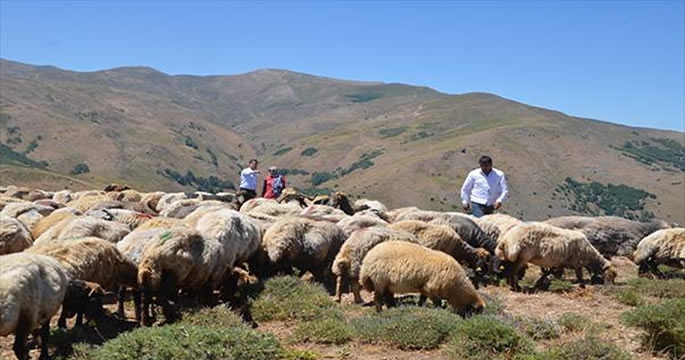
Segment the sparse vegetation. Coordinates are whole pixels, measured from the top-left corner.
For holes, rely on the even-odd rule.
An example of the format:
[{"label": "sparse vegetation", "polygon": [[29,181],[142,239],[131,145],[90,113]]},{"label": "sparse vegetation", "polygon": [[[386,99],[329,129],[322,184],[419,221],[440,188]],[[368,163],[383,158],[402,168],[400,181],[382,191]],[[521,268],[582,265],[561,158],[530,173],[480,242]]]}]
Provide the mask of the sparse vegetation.
[{"label": "sparse vegetation", "polygon": [[290,169],[286,168],[282,169],[279,169],[279,172],[284,175],[308,175],[310,174],[307,170],[294,168]]},{"label": "sparse vegetation", "polygon": [[218,166],[218,159],[215,153],[209,148],[207,148],[207,152],[210,156],[211,163],[216,167]]},{"label": "sparse vegetation", "polygon": [[189,136],[185,136],[184,142],[186,146],[190,147],[197,150],[199,147],[197,143]]},{"label": "sparse vegetation", "polygon": [[318,149],[313,147],[308,147],[301,152],[301,156],[309,156],[307,157],[313,156],[317,151],[318,153]]},{"label": "sparse vegetation", "polygon": [[388,138],[397,136],[403,133],[407,130],[407,126],[401,126],[403,127],[388,128],[379,130],[378,132],[381,138]]},{"label": "sparse vegetation", "polygon": [[45,168],[49,165],[46,161],[36,161],[29,158],[24,154],[16,152],[11,148],[4,144],[0,144],[0,163],[8,164],[17,163],[27,165],[31,167],[41,168]]},{"label": "sparse vegetation", "polygon": [[235,189],[235,184],[228,180],[221,180],[215,176],[210,176],[209,178],[199,177],[194,174],[191,170],[188,170],[185,175],[182,175],[174,169],[166,168],[163,172],[158,172],[163,176],[169,178],[184,186],[194,186],[197,190],[215,193],[223,191],[227,189]]},{"label": "sparse vegetation", "polygon": [[643,329],[645,333],[642,337],[642,344],[644,348],[652,350],[656,352],[665,352],[673,359],[681,359],[685,354],[685,298],[668,300],[654,305],[647,305],[639,306],[621,315],[622,321],[628,325]]},{"label": "sparse vegetation", "polygon": [[351,340],[353,336],[353,330],[343,318],[332,317],[322,319],[302,322],[297,325],[293,335],[293,340],[299,342],[307,342],[323,344],[342,344]]},{"label": "sparse vegetation", "polygon": [[383,97],[383,94],[379,93],[371,92],[363,92],[365,93],[360,93],[345,95],[351,102],[358,103],[362,103],[372,101]]},{"label": "sparse vegetation", "polygon": [[522,359],[531,360],[614,360],[629,360],[633,358],[616,345],[599,339],[593,336],[586,336],[585,338],[575,341],[556,346],[548,350],[530,357],[525,357]]},{"label": "sparse vegetation", "polygon": [[448,344],[446,351],[451,359],[470,360],[489,360],[495,358],[515,358],[518,356],[533,353],[533,343],[529,338],[522,334],[514,327],[496,317],[490,316],[476,316],[462,322],[457,328]]},{"label": "sparse vegetation", "polygon": [[518,320],[519,325],[518,327],[534,340],[548,340],[558,338],[561,332],[561,328],[554,320],[550,319],[527,318]]},{"label": "sparse vegetation", "polygon": [[94,123],[99,123],[99,115],[97,111],[88,111],[84,112],[76,112],[72,114],[77,118],[77,119],[90,121]]},{"label": "sparse vegetation", "polygon": [[272,154],[274,155],[272,156],[279,156],[284,154],[292,150],[294,148],[290,147],[283,147],[285,148],[281,148]]},{"label": "sparse vegetation", "polygon": [[568,312],[561,315],[557,320],[557,324],[564,330],[570,332],[579,332],[587,329],[593,325],[592,320],[587,316],[576,313],[572,313]]},{"label": "sparse vegetation", "polygon": [[42,139],[42,136],[39,135],[38,137],[30,142],[27,147],[22,153],[23,155],[27,155],[35,150],[38,146],[38,141]]},{"label": "sparse vegetation", "polygon": [[415,141],[430,137],[434,136],[434,133],[431,132],[421,131],[420,132],[413,134],[409,137],[408,141]]},{"label": "sparse vegetation", "polygon": [[320,319],[342,318],[342,314],[335,304],[329,297],[327,291],[320,285],[306,282],[294,276],[274,277],[265,282],[265,289],[254,302],[252,308],[254,318],[258,321],[285,320],[301,320],[308,321]]},{"label": "sparse vegetation", "polygon": [[644,210],[645,202],[648,198],[655,199],[656,196],[648,192],[625,185],[618,185],[610,184],[604,185],[598,182],[594,181],[590,183],[581,183],[567,176],[564,183],[557,186],[560,191],[574,199],[574,203],[570,207],[571,210],[581,213],[595,216],[602,215],[614,215],[636,220],[646,220],[654,217],[653,213]]},{"label": "sparse vegetation", "polygon": [[664,138],[650,138],[651,142],[634,140],[624,143],[622,147],[616,149],[622,151],[622,154],[646,165],[659,164],[666,169],[672,167],[681,171],[685,171],[685,147],[675,140]]},{"label": "sparse vegetation", "polygon": [[359,161],[352,163],[348,168],[341,171],[341,176],[344,176],[354,171],[360,169],[358,170],[366,169],[374,165],[373,159],[383,154],[383,150],[377,149],[367,153],[362,154]]},{"label": "sparse vegetation", "polygon": [[207,326],[209,325],[227,328],[240,327],[247,327],[246,323],[243,323],[239,316],[226,306],[222,305],[219,305],[211,308],[201,308],[192,310],[183,314],[183,318],[182,323],[188,325]]},{"label": "sparse vegetation", "polygon": [[311,182],[313,186],[317,186],[323,183],[333,179],[336,179],[338,176],[332,173],[328,172],[314,172],[311,177]]},{"label": "sparse vegetation", "polygon": [[91,172],[87,164],[85,163],[78,163],[80,164],[75,165],[73,169],[70,172],[71,175],[77,175]]}]

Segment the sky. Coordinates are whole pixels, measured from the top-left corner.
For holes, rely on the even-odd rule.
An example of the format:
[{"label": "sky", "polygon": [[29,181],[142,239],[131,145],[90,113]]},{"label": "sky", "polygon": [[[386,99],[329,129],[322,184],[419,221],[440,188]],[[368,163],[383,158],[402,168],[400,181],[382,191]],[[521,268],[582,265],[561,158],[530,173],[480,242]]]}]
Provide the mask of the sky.
[{"label": "sky", "polygon": [[556,110],[572,115],[634,126],[685,131],[685,0],[660,1],[358,1],[244,2],[232,1],[34,1],[0,0],[0,57],[36,65],[51,65],[75,71],[92,71],[124,66],[148,66],[169,74],[218,75],[243,73],[263,68],[277,68],[342,79],[390,82],[427,86],[446,93],[487,92],[532,105]]}]

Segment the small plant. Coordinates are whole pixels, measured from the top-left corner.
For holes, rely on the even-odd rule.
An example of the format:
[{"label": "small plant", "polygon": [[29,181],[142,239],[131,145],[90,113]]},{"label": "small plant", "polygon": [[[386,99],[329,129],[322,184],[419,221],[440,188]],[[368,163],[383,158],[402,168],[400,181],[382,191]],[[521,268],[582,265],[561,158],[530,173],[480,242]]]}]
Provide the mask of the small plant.
[{"label": "small plant", "polygon": [[211,308],[201,308],[183,314],[182,321],[183,324],[204,326],[217,326],[229,328],[235,327],[246,326],[238,315],[226,306],[221,305]]},{"label": "small plant", "polygon": [[568,312],[561,315],[557,320],[557,324],[564,330],[570,332],[579,332],[587,329],[593,326],[592,321],[589,317],[580,314]]},{"label": "small plant", "polygon": [[627,305],[632,306],[636,306],[643,305],[645,302],[644,298],[636,291],[633,289],[624,289],[616,294],[616,300],[621,303]]},{"label": "small plant", "polygon": [[552,348],[544,352],[533,357],[533,359],[548,360],[632,360],[631,356],[623,351],[614,344],[603,341],[593,336],[589,336],[573,342],[563,344]]},{"label": "small plant", "polygon": [[574,287],[572,283],[570,281],[562,279],[558,279],[554,278],[555,279],[552,279],[549,287],[549,291],[554,292],[566,292],[571,291]]},{"label": "small plant", "polygon": [[354,319],[352,325],[356,331],[361,341],[370,343],[383,342],[402,349],[432,349],[437,347],[446,340],[462,320],[456,315],[442,309],[433,309],[410,306],[400,306],[380,313]]},{"label": "small plant", "polygon": [[319,358],[317,354],[310,350],[290,349],[286,349],[284,359],[287,360],[315,360]]},{"label": "small plant", "polygon": [[483,294],[484,300],[487,305],[485,306],[483,314],[486,315],[499,315],[503,314],[506,307],[505,300],[504,302],[503,298],[497,295],[493,295]]},{"label": "small plant", "polygon": [[345,321],[339,318],[323,318],[325,319],[308,321],[299,323],[293,334],[293,340],[299,342],[309,342],[323,344],[342,344],[352,339],[353,335],[353,330]]},{"label": "small plant", "polygon": [[378,132],[381,138],[388,138],[397,136],[403,133],[407,130],[407,127],[398,127],[394,128],[382,129]]},{"label": "small plant", "polygon": [[628,281],[628,286],[634,288],[636,292],[645,296],[649,296],[661,298],[685,298],[685,279],[677,279],[659,280],[644,278],[635,278]]},{"label": "small plant", "polygon": [[272,278],[266,281],[264,290],[252,305],[252,311],[254,318],[258,321],[285,320],[301,320],[308,321],[333,317],[342,318],[342,314],[323,287],[319,284],[309,283],[292,276],[285,276]]},{"label": "small plant", "polygon": [[667,300],[659,304],[639,306],[621,315],[621,320],[628,325],[641,328],[646,332],[642,338],[642,346],[648,349],[652,349],[657,352],[665,352],[673,359],[681,359],[685,354],[685,299],[674,299],[672,300]]},{"label": "small plant", "polygon": [[516,330],[512,325],[508,324],[493,316],[476,316],[462,322],[456,329],[452,338],[449,342],[446,351],[450,358],[464,360],[489,360],[501,355],[505,355],[508,359],[519,355],[530,354],[533,352],[533,342],[527,337]]},{"label": "small plant", "polygon": [[272,154],[274,155],[272,156],[279,156],[284,154],[292,150],[294,148],[290,147],[283,147],[285,148],[281,148]]},{"label": "small plant", "polygon": [[74,175],[85,174],[83,173],[88,173],[91,171],[86,163],[78,163],[70,172],[70,174]]},{"label": "small plant", "polygon": [[554,321],[550,319],[544,319],[533,318],[529,319],[523,319],[519,320],[520,324],[519,327],[529,336],[534,340],[551,340],[559,337],[561,330],[559,325]]},{"label": "small plant", "polygon": [[301,152],[301,156],[309,156],[307,157],[313,156],[317,151],[318,153],[318,149],[317,149],[313,147],[308,147],[310,148],[307,148]]}]

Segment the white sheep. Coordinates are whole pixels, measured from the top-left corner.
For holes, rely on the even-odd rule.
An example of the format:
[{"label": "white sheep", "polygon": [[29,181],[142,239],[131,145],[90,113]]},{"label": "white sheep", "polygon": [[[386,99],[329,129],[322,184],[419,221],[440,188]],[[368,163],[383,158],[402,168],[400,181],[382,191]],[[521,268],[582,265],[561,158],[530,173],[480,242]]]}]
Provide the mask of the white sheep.
[{"label": "white sheep", "polygon": [[34,239],[38,239],[43,233],[63,220],[67,218],[72,218],[83,214],[79,210],[69,207],[63,207],[65,208],[58,209],[54,211],[49,215],[42,218],[36,223],[31,231],[31,235]]},{"label": "white sheep", "polygon": [[336,277],[336,297],[338,302],[341,302],[343,282],[349,282],[351,286],[355,303],[360,303],[363,301],[360,294],[359,279],[359,274],[362,261],[368,252],[375,246],[383,242],[390,241],[405,241],[418,243],[418,239],[413,234],[403,231],[379,227],[370,227],[353,232],[343,244],[339,251],[336,255],[331,268],[332,272]]},{"label": "white sheep", "polygon": [[639,273],[642,274],[652,271],[651,272],[660,277],[664,275],[657,268],[657,264],[664,264],[668,266],[679,268],[685,268],[685,228],[673,228],[667,229],[659,230],[647,236],[640,241],[635,252],[633,254],[633,260],[639,267]]},{"label": "white sheep", "polygon": [[205,237],[216,241],[223,245],[225,260],[229,268],[233,268],[234,264],[247,261],[257,250],[261,243],[261,231],[257,224],[246,215],[234,210],[228,209],[224,209],[218,211],[210,212],[201,217],[196,223],[195,228]]},{"label": "white sheep", "polygon": [[299,214],[302,216],[323,218],[331,220],[336,222],[344,219],[347,215],[344,211],[327,205],[311,205],[301,210]]},{"label": "white sheep", "polygon": [[17,359],[22,360],[29,359],[29,351],[26,345],[27,336],[35,329],[40,328],[41,345],[41,359],[48,358],[49,323],[52,316],[56,314],[63,302],[69,285],[69,278],[61,265],[52,257],[41,255],[25,253],[17,253],[0,256],[0,336],[5,336],[14,333],[15,337],[13,349]]},{"label": "white sheep", "polygon": [[38,246],[56,241],[67,240],[89,236],[93,236],[115,243],[119,241],[131,231],[127,225],[114,222],[86,216],[79,216],[81,217],[66,218],[53,226],[35,240],[34,246]]},{"label": "white sheep", "polygon": [[[519,291],[518,278],[520,269],[529,262],[544,268],[570,267],[575,269],[578,280],[583,285],[582,271],[584,267],[589,269],[593,275],[603,274],[605,283],[613,283],[616,276],[616,271],[612,264],[601,255],[590,243],[581,231],[563,229],[542,223],[525,223],[517,226],[505,233],[497,247],[496,254],[500,260],[510,261],[513,265],[508,274],[509,283],[513,290]],[[549,273],[544,272],[534,287],[538,288]]]},{"label": "white sheep", "polygon": [[389,241],[380,244],[371,249],[363,260],[360,271],[360,282],[367,291],[373,291],[376,311],[380,312],[384,301],[389,306],[395,306],[394,294],[418,292],[423,296],[434,300],[445,299],[455,311],[464,316],[474,312],[481,312],[484,307],[485,303],[472,284],[457,261],[445,253],[429,249],[420,245],[402,241]]},{"label": "white sheep", "polygon": [[[501,214],[488,214],[474,220],[484,231],[489,232],[492,239],[496,241],[505,233],[517,225],[524,223],[522,220],[506,214]],[[493,230],[488,231],[486,228],[489,229],[490,226],[494,226],[497,230],[497,233]]]},{"label": "white sheep", "polygon": [[347,216],[341,220],[336,223],[343,231],[348,237],[355,231],[365,228],[377,226],[383,227],[388,226],[388,223],[377,216],[371,215],[360,215],[360,213],[356,213],[355,215],[351,216]]},{"label": "white sheep", "polygon": [[154,216],[133,210],[113,208],[113,209],[88,210],[84,215],[89,216],[109,221],[115,221],[127,225],[132,230],[144,223],[153,218]]},{"label": "white sheep", "polygon": [[4,215],[0,215],[0,255],[2,255],[19,252],[31,246],[33,242],[31,235],[24,225],[18,220]]}]

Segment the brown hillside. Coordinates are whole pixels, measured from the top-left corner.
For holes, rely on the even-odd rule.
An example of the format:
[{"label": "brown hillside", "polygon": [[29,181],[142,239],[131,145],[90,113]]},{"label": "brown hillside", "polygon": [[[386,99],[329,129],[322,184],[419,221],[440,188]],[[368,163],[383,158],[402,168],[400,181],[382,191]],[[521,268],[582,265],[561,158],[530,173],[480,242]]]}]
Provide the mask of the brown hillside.
[{"label": "brown hillside", "polygon": [[[0,186],[18,181],[51,189],[77,186],[75,180],[91,185],[121,181],[145,190],[189,190],[199,185],[184,186],[164,175],[165,168],[184,175],[190,170],[197,177],[237,181],[239,169],[250,157],[259,157],[263,164],[303,170],[309,174],[289,176],[292,184],[302,189],[339,189],[356,196],[380,199],[392,207],[410,205],[433,209],[452,210],[459,206],[456,190],[482,153],[491,153],[497,166],[508,174],[512,195],[503,210],[528,220],[579,212],[603,213],[601,200],[590,197],[584,208],[573,207],[578,197],[556,190],[568,177],[583,184],[594,180],[603,186],[620,184],[655,195],[642,198],[644,208],[630,211],[636,216],[653,214],[657,217],[685,224],[685,133],[636,128],[567,116],[558,112],[529,106],[489,94],[446,95],[427,88],[403,85],[346,81],[279,70],[262,70],[235,76],[170,76],[150,68],[132,67],[82,73],[0,60],[0,166]],[[85,163],[91,171],[80,175],[68,175],[79,163]],[[625,148],[648,150],[637,156]],[[313,180],[313,172],[330,173]]]}]

